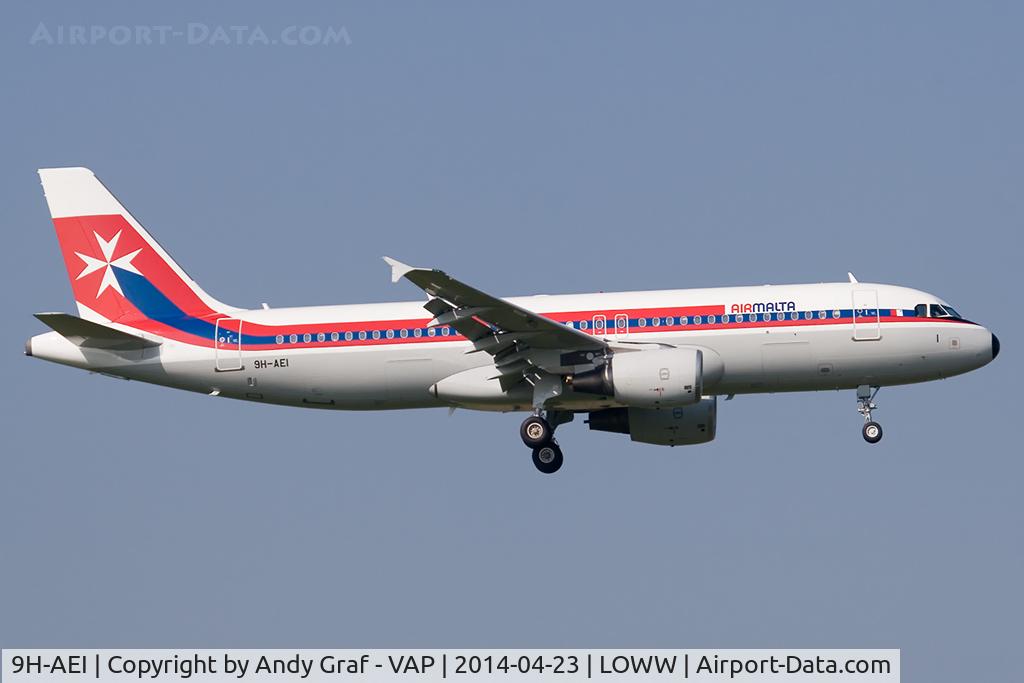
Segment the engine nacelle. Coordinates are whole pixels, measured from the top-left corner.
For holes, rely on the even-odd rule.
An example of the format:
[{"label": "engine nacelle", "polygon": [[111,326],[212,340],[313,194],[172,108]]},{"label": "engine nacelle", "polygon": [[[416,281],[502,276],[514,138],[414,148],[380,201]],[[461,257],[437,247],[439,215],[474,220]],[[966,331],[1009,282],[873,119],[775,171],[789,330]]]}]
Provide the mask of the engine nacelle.
[{"label": "engine nacelle", "polygon": [[669,348],[615,353],[609,361],[596,370],[576,375],[572,380],[572,389],[577,392],[613,397],[617,402],[632,406],[653,408],[690,405],[699,402],[702,393],[704,377],[704,353],[698,348]]},{"label": "engine nacelle", "polygon": [[614,408],[589,413],[588,423],[591,430],[629,434],[633,441],[658,445],[690,445],[710,442],[716,437],[717,397],[708,397],[701,400],[695,405],[658,409],[632,408]]}]

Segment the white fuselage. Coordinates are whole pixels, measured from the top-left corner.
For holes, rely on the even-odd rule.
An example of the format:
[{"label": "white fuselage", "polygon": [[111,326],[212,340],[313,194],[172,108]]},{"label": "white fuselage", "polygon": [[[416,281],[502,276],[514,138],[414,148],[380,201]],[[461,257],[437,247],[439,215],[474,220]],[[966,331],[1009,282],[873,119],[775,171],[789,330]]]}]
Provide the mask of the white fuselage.
[{"label": "white fuselage", "polygon": [[[819,284],[518,297],[508,301],[619,345],[640,343],[699,347],[721,361],[721,377],[703,386],[707,395],[835,389],[905,384],[949,377],[983,366],[993,358],[993,336],[982,326],[961,320],[914,317],[915,306],[942,302],[934,296],[909,288],[863,283]],[[55,332],[34,336],[29,343],[30,355],[81,368],[177,388],[246,400],[305,407],[360,410],[432,407],[456,404],[491,410],[530,409],[529,395],[523,392],[459,402],[437,399],[430,387],[456,373],[493,365],[487,353],[470,353],[473,344],[446,327],[427,329],[430,317],[419,302],[233,311],[231,315],[245,325],[278,327],[337,324],[349,332],[323,338],[283,335],[282,344],[272,350],[246,350],[229,342],[214,348],[166,339],[156,348],[121,352],[80,347]],[[605,399],[567,391],[548,408],[587,410],[616,405]]]}]

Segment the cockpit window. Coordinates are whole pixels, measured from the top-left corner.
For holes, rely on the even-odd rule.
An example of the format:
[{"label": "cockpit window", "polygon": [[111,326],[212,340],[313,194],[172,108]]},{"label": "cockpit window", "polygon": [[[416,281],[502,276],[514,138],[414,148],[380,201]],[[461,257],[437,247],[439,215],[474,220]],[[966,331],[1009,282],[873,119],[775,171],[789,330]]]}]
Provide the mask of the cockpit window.
[{"label": "cockpit window", "polygon": [[950,306],[937,304],[917,304],[914,309],[916,317],[947,318],[962,320],[962,318],[958,312]]},{"label": "cockpit window", "polygon": [[947,305],[931,304],[931,317],[938,318],[948,318],[961,319],[961,316],[951,307]]}]

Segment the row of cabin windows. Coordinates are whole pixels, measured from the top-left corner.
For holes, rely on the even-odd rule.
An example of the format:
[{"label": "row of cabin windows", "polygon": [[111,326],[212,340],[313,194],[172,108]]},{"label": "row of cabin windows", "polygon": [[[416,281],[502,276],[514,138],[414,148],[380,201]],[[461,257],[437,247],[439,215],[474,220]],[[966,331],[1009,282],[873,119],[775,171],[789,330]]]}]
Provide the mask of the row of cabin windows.
[{"label": "row of cabin windows", "polygon": [[[741,323],[745,322],[824,319],[842,317],[842,310],[828,311],[787,312],[713,315],[703,316],[667,316],[636,319],[635,325],[640,328],[660,326]],[[398,338],[446,337],[457,334],[453,328],[444,326],[424,329],[419,328],[392,330],[352,331],[296,335],[287,335],[287,343],[304,343],[333,341],[373,340]],[[935,304],[919,304],[914,308],[916,317],[949,318],[962,319],[951,306]],[[566,321],[567,326],[582,330],[589,330],[593,324],[590,320]],[[627,326],[627,320],[621,317],[605,323],[621,330]],[[876,310],[870,309],[860,313],[866,316],[876,316]],[[276,343],[283,344],[286,340],[285,335],[276,335]]]},{"label": "row of cabin windows", "polygon": [[[717,316],[713,315],[703,316],[683,316],[677,317],[671,316],[636,319],[634,324],[638,327],[645,327],[649,325],[654,327],[675,325],[733,323],[768,321],[782,321],[786,320],[839,318],[843,316],[840,310],[834,310],[830,312],[824,311],[789,312],[738,314]],[[564,324],[583,330],[588,330],[593,322],[586,320],[580,321],[569,321]],[[614,321],[614,327],[621,329],[626,327],[626,319],[617,317]],[[873,310],[862,313],[866,315],[875,315]],[[608,321],[607,325],[612,325],[612,321]]]},{"label": "row of cabin windows", "polygon": [[347,341],[372,339],[372,340],[400,338],[420,338],[424,336],[431,337],[441,336],[446,337],[456,334],[454,328],[446,327],[419,328],[394,330],[375,330],[369,331],[363,330],[356,332],[350,331],[312,334],[307,332],[301,336],[297,334],[283,335],[277,335],[275,339],[277,344],[292,343],[304,343],[333,341],[337,342],[343,339]]},{"label": "row of cabin windows", "polygon": [[[421,328],[389,330],[333,332],[329,333],[277,335],[275,339],[277,344],[291,343],[334,342],[372,339],[415,338],[442,336],[446,337],[455,335],[456,331],[449,327],[433,327],[425,330]],[[829,317],[829,313],[825,311],[813,312],[804,312],[747,314],[694,316],[640,318],[636,320],[635,325],[640,328],[691,324],[713,324],[735,322],[777,321],[820,318],[825,319]],[[591,326],[591,321],[567,321],[565,325],[587,331]],[[623,330],[626,326],[626,319],[619,318],[613,321],[616,328]],[[839,318],[842,314],[838,309],[831,312],[831,318]]]}]

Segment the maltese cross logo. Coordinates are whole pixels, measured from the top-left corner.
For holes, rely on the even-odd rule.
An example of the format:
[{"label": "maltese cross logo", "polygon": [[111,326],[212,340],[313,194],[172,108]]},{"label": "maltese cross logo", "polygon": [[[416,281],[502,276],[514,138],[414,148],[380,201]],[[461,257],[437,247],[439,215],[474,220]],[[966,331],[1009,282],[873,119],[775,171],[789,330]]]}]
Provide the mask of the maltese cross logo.
[{"label": "maltese cross logo", "polygon": [[103,260],[98,259],[79,252],[74,252],[86,265],[76,278],[78,280],[102,268],[105,269],[96,295],[98,299],[109,286],[123,296],[123,292],[113,271],[113,266],[138,275],[142,274],[130,263],[142,250],[142,248],[113,259],[121,233],[119,230],[108,242],[94,232],[95,237],[103,256]]}]

